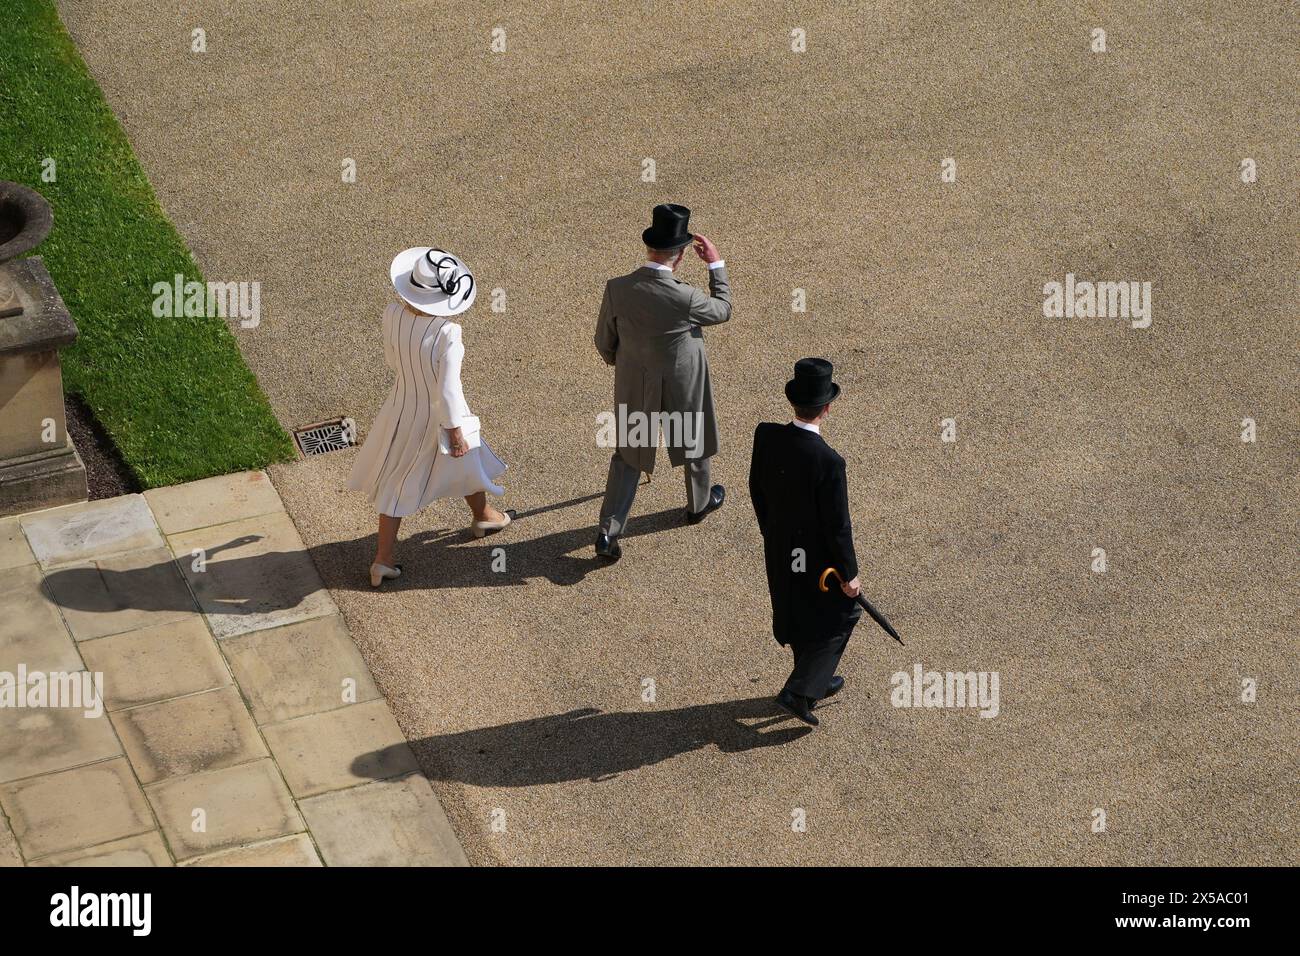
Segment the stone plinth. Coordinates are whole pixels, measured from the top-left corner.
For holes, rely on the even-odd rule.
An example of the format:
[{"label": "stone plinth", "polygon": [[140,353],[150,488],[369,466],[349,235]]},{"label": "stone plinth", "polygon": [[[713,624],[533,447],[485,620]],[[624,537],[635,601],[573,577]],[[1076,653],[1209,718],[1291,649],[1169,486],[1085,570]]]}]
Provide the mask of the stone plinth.
[{"label": "stone plinth", "polygon": [[76,340],[78,330],[39,256],[8,262],[9,258],[27,251],[46,237],[52,224],[48,204],[34,191],[12,183],[0,183],[0,516],[82,501],[87,499],[85,468],[67,433],[59,351]]}]

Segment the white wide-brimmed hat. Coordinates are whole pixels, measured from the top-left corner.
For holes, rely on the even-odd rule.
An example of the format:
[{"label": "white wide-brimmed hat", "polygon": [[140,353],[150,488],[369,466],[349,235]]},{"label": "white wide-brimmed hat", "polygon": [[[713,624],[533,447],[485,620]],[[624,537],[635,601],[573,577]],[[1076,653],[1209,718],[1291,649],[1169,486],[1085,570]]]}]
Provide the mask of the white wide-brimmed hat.
[{"label": "white wide-brimmed hat", "polygon": [[410,305],[423,312],[440,316],[456,315],[469,309],[476,297],[476,282],[467,265],[456,256],[435,247],[413,247],[400,252],[390,265],[390,277],[397,294]]}]

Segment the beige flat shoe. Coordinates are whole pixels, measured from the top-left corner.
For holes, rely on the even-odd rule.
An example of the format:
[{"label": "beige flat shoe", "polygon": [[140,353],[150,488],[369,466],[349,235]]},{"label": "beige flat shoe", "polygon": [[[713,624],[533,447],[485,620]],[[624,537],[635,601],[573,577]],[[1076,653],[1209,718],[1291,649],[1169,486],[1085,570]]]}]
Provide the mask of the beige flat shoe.
[{"label": "beige flat shoe", "polygon": [[400,576],[402,570],[400,565],[393,567],[389,567],[380,563],[375,563],[370,566],[370,581],[373,587],[379,588],[385,579],[392,579]]},{"label": "beige flat shoe", "polygon": [[512,508],[503,512],[504,520],[500,521],[473,521],[470,527],[475,538],[482,538],[490,532],[500,531],[510,524],[517,514]]}]

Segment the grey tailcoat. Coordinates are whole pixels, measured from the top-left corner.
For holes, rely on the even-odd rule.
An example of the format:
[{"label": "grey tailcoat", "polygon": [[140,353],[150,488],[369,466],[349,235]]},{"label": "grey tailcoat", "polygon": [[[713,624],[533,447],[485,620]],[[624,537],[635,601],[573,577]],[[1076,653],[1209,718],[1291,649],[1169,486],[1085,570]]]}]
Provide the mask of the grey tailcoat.
[{"label": "grey tailcoat", "polygon": [[[595,346],[606,364],[615,366],[615,416],[623,404],[627,413],[640,412],[646,415],[662,412],[695,415],[688,424],[683,417],[684,436],[695,435],[699,442],[690,450],[692,458],[710,458],[718,452],[718,433],[702,327],[724,323],[730,318],[731,302],[725,267],[709,270],[709,295],[667,272],[642,266],[631,274],[607,281],[595,335]],[[658,441],[643,442],[641,447],[626,447],[623,432],[620,428],[618,452],[626,463],[644,472],[653,472]],[[683,441],[666,440],[671,466],[683,466],[689,454]]]}]

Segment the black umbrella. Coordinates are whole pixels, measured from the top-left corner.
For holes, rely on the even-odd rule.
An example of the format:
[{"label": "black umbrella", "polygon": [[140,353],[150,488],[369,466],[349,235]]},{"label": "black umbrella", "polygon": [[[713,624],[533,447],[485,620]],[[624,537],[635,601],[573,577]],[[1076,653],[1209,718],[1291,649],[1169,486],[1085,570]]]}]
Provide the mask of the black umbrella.
[{"label": "black umbrella", "polygon": [[[902,645],[906,646],[901,638],[885,617],[867,600],[860,590],[855,600],[882,629]],[[842,583],[843,579],[837,570],[833,567],[828,567],[822,573],[818,582],[821,592],[829,592],[828,577],[833,576]]]}]

